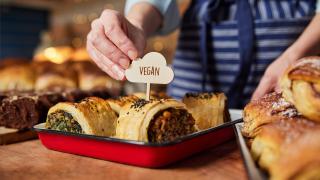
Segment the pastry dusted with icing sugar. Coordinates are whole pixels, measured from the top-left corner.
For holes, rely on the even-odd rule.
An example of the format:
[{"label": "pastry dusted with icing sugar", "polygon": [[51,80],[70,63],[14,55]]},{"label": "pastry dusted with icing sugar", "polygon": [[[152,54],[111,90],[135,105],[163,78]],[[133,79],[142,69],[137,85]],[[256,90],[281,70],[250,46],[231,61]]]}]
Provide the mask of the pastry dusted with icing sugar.
[{"label": "pastry dusted with icing sugar", "polygon": [[320,57],[313,56],[315,57],[309,57],[301,59],[299,62],[288,69],[283,76],[280,81],[280,85],[283,93],[284,98],[295,106],[299,112],[311,120],[315,121],[320,122]]}]

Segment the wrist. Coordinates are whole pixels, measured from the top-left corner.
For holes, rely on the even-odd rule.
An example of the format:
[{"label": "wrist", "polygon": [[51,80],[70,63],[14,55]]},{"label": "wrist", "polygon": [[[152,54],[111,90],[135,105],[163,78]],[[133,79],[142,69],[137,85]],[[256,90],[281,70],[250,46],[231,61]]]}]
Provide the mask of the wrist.
[{"label": "wrist", "polygon": [[146,31],[142,22],[142,21],[136,18],[128,16],[127,19],[132,25],[138,29],[143,33],[144,37],[146,37],[147,33],[146,35]]},{"label": "wrist", "polygon": [[293,45],[289,47],[286,51],[286,55],[287,54],[289,58],[287,59],[289,60],[291,64],[297,61],[303,57],[305,57],[307,54],[306,50],[302,48],[300,47],[302,46],[296,46],[298,45],[294,44]]}]

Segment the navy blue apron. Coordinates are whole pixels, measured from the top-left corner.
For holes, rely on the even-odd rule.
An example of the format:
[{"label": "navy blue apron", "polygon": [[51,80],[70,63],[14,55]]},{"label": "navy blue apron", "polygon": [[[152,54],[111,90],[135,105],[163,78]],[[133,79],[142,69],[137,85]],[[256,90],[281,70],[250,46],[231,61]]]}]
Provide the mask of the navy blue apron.
[{"label": "navy blue apron", "polygon": [[229,107],[234,108],[242,108],[249,101],[251,96],[258,84],[267,66],[284,52],[299,36],[310,21],[315,12],[316,0],[193,0],[185,14],[182,22],[178,45],[173,63],[173,67],[175,74],[175,78],[168,88],[168,94],[175,98],[180,99],[188,92],[225,92],[228,98]]}]

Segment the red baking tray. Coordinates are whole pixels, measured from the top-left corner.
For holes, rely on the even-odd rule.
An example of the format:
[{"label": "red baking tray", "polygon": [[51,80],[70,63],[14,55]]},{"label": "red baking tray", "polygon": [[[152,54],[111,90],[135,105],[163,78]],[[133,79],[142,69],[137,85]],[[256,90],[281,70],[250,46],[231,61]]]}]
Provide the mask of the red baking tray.
[{"label": "red baking tray", "polygon": [[[235,123],[242,122],[242,119],[238,119],[223,124],[219,126],[185,136],[170,142],[158,143],[149,143],[145,142],[119,139],[114,138],[72,133],[46,129],[44,123],[36,125],[33,128],[38,134],[43,145],[50,149],[63,152],[80,155],[127,164],[144,167],[155,168],[161,167],[185,158],[191,155],[220,144],[233,138],[234,137],[233,126]],[[232,118],[239,117],[239,115],[235,114],[231,111]]]}]

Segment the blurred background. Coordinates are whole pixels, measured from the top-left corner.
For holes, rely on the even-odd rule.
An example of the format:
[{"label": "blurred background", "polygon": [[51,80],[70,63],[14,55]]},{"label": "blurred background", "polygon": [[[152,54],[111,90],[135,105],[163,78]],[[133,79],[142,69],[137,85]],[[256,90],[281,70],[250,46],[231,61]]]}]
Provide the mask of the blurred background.
[{"label": "blurred background", "polygon": [[[62,63],[71,60],[88,60],[89,58],[85,49],[86,36],[90,29],[90,25],[91,21],[98,17],[104,9],[114,9],[123,12],[125,0],[0,0],[1,4],[0,13],[0,59],[16,57],[15,58],[33,59],[37,61],[51,61],[55,63]],[[169,62],[171,62],[175,49],[177,40],[178,30],[169,35],[162,37],[156,37],[149,39],[146,51],[157,51],[163,53]],[[183,13],[189,4],[188,0],[178,0],[180,13]]]}]

